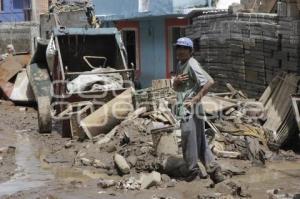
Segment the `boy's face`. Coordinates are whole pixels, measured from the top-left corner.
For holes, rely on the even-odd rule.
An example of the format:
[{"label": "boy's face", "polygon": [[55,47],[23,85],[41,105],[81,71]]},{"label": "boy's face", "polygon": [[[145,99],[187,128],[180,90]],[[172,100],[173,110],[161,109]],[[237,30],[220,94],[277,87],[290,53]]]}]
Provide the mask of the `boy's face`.
[{"label": "boy's face", "polygon": [[192,50],[188,47],[180,46],[176,46],[176,56],[179,61],[184,61],[188,60],[191,56],[192,54]]}]

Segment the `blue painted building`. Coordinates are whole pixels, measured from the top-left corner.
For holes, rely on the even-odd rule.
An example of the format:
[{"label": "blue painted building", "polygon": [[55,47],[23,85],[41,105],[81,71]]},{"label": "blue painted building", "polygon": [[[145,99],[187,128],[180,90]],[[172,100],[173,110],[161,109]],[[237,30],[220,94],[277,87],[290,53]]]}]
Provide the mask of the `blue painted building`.
[{"label": "blue painted building", "polygon": [[30,19],[31,9],[31,5],[30,0],[0,0],[0,22],[13,22],[26,21]]},{"label": "blue painted building", "polygon": [[139,73],[140,79],[143,87],[147,87],[150,86],[153,79],[160,79],[169,78],[176,64],[176,60],[174,54],[174,49],[173,44],[179,37],[184,36],[185,27],[189,24],[189,20],[186,17],[192,8],[202,8],[211,7],[211,0],[127,0],[94,0],[96,14],[108,26],[115,26],[122,31],[123,39],[128,52],[129,64],[133,62]]}]

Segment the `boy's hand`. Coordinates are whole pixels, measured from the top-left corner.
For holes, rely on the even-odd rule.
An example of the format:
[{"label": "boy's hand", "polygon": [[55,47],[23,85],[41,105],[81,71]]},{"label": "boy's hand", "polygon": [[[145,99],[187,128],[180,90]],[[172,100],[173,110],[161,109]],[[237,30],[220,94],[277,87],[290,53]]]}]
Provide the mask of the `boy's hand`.
[{"label": "boy's hand", "polygon": [[176,76],[174,80],[175,85],[176,84],[180,84],[188,80],[189,78],[188,74],[182,74],[177,76]]}]

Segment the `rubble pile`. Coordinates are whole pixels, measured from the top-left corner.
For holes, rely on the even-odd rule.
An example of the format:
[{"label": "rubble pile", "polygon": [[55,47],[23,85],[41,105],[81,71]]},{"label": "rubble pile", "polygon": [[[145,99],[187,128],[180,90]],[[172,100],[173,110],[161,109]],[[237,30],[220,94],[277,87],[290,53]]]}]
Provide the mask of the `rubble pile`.
[{"label": "rubble pile", "polygon": [[[116,182],[100,182],[101,188],[113,187],[117,187],[118,189],[135,190],[143,189],[143,180],[144,173],[149,173],[157,171],[168,175],[177,178],[185,174],[185,164],[183,160],[180,148],[181,144],[179,123],[176,119],[170,108],[174,102],[175,96],[167,92],[168,97],[164,100],[160,95],[157,99],[152,94],[151,103],[140,103],[140,106],[129,112],[122,122],[113,126],[109,133],[105,134],[101,134],[93,137],[89,144],[79,151],[75,161],[79,165],[92,167],[105,170],[108,175],[117,175],[124,176],[123,180]],[[242,91],[236,89],[228,83],[229,93],[210,93],[204,98],[202,102],[206,115],[206,134],[208,138],[211,149],[216,156],[221,159],[235,159],[248,160],[255,165],[264,165],[267,160],[275,159],[280,157],[290,159],[294,155],[287,153],[277,153],[280,147],[288,138],[294,132],[289,130],[280,132],[266,126],[274,119],[274,115],[270,112],[272,108],[277,107],[276,100],[279,96],[277,91],[281,89],[285,89],[288,96],[296,91],[290,85],[290,91],[284,87],[299,80],[292,74],[281,73],[279,79],[275,78],[272,85],[267,88],[260,100],[249,99]],[[296,123],[288,117],[288,112],[291,111],[291,100],[286,100],[287,106],[290,108],[278,113],[278,117],[282,119],[278,126],[287,125],[287,127],[296,127]],[[228,176],[245,174],[245,171],[234,171],[237,169],[226,169],[224,166],[223,173]],[[143,99],[135,96],[135,102],[138,103],[138,99]],[[142,93],[138,91],[138,96]]]}]

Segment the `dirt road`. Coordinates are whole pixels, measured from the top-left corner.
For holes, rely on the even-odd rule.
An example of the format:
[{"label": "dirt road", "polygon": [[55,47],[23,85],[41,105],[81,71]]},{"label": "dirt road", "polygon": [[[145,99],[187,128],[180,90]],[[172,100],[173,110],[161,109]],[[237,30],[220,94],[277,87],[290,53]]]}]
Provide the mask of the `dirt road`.
[{"label": "dirt road", "polygon": [[[35,108],[28,108],[25,110],[21,107],[15,106],[8,102],[0,102],[0,198],[53,198],[101,198],[105,199],[114,198],[143,198],[147,199],[158,198],[174,198],[178,199],[189,198],[220,198],[221,195],[236,195],[236,197],[268,198],[268,191],[275,189],[278,195],[288,193],[292,195],[300,192],[300,160],[294,160],[292,161],[280,160],[273,162],[268,162],[265,167],[252,167],[249,162],[240,160],[219,160],[224,167],[234,167],[247,173],[244,175],[234,176],[225,182],[212,187],[210,180],[197,180],[190,183],[180,181],[176,181],[165,180],[161,185],[142,191],[125,191],[115,188],[103,189],[97,186],[97,183],[100,178],[118,180],[129,178],[129,175],[121,177],[112,173],[108,174],[102,170],[87,166],[79,165],[74,161],[79,151],[83,148],[93,147],[92,143],[87,141],[82,143],[76,142],[72,142],[72,147],[65,147],[69,140],[62,137],[58,134],[59,130],[55,130],[51,135],[41,135],[37,133],[37,120]],[[136,177],[140,176],[137,174],[132,174]]]}]

